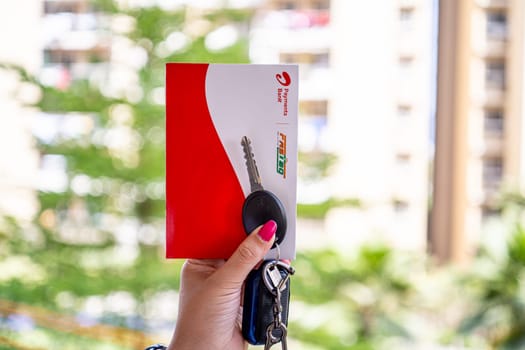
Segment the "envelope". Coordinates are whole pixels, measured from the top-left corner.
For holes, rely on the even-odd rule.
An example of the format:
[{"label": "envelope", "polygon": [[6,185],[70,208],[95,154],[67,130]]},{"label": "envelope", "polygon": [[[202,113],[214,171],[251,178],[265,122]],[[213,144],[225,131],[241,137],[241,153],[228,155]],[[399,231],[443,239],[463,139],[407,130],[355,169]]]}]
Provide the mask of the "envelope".
[{"label": "envelope", "polygon": [[[247,235],[243,228],[242,209],[244,201],[251,191],[241,140],[246,135],[251,141],[255,158],[264,189],[273,193],[282,201],[287,217],[287,229],[283,240],[279,246],[280,258],[293,259],[295,255],[296,225],[298,79],[298,67],[294,65],[214,64],[167,63],[166,68],[166,258],[228,258]],[[274,247],[267,257],[274,257],[278,254]]]}]

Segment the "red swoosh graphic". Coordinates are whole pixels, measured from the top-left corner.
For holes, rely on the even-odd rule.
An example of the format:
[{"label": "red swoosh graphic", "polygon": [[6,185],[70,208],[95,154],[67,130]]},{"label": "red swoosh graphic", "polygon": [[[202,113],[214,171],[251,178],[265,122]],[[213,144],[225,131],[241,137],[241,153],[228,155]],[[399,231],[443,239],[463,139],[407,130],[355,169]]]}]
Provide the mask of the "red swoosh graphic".
[{"label": "red swoosh graphic", "polygon": [[246,236],[243,230],[241,213],[244,196],[242,189],[213,123],[208,107],[205,94],[206,73],[208,68],[208,64],[166,64],[166,204],[167,208],[166,229],[166,258],[229,258],[238,245]]}]

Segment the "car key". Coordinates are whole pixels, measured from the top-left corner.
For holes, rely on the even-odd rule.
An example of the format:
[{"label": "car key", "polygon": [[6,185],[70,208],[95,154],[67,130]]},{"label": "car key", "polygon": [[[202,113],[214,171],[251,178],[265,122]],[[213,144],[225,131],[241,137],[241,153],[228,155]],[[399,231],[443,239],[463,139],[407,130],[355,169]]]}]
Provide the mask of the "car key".
[{"label": "car key", "polygon": [[283,350],[287,348],[286,341],[289,299],[290,295],[290,275],[294,273],[294,269],[290,266],[279,260],[279,244],[284,238],[286,231],[286,217],[284,207],[278,198],[272,193],[263,188],[249,138],[244,136],[241,141],[246,161],[251,188],[251,192],[246,199],[243,206],[242,215],[244,228],[247,234],[251,232],[257,227],[272,219],[277,223],[277,229],[274,245],[277,249],[278,255],[277,259],[265,261],[259,268],[251,271],[245,283],[242,328],[243,336],[250,344],[259,345],[265,344],[265,350],[281,341]]},{"label": "car key", "polygon": [[286,340],[290,293],[290,276],[295,273],[294,268],[282,261],[276,260],[268,260],[263,262],[259,268],[251,271],[245,283],[244,295],[242,329],[243,336],[247,341],[253,345],[265,345],[265,350],[280,342],[283,350],[286,350],[287,344]]},{"label": "car key", "polygon": [[275,236],[275,241],[273,247],[282,242],[286,233],[287,225],[286,215],[284,207],[280,200],[271,192],[264,189],[262,185],[261,178],[255,160],[251,145],[251,141],[248,137],[243,136],[241,142],[248,171],[251,192],[245,200],[242,209],[242,218],[244,229],[247,234],[251,233],[254,229],[270,220],[274,220],[277,225],[277,230]]}]

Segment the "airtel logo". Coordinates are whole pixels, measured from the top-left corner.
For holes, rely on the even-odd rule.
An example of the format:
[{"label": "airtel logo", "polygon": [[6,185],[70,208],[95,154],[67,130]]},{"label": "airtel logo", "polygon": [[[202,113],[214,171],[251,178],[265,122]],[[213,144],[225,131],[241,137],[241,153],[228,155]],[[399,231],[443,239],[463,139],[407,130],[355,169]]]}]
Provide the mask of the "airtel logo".
[{"label": "airtel logo", "polygon": [[287,72],[283,71],[282,74],[276,74],[276,80],[283,86],[289,86],[291,82],[291,80],[290,76]]}]

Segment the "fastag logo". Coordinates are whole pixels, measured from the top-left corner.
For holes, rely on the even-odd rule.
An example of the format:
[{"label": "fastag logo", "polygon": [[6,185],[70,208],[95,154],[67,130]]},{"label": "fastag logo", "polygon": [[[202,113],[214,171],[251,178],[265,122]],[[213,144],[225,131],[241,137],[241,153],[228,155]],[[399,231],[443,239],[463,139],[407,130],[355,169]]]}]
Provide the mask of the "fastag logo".
[{"label": "fastag logo", "polygon": [[276,169],[277,173],[281,175],[285,180],[286,178],[286,168],[288,159],[287,157],[287,153],[286,134],[281,132],[278,132],[277,144],[277,148]]}]

